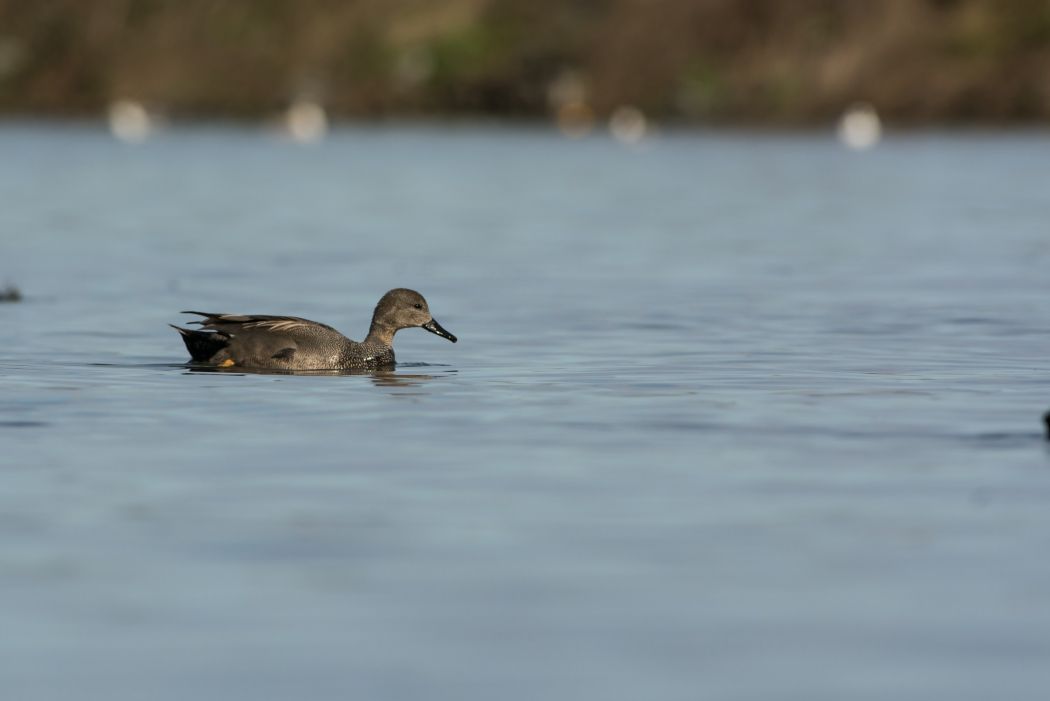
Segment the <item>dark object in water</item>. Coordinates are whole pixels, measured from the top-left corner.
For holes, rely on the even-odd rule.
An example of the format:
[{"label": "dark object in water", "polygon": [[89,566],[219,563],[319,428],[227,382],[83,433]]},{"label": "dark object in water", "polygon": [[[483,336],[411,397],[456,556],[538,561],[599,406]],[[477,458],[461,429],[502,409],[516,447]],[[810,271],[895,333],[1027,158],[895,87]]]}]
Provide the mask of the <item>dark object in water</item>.
[{"label": "dark object in water", "polygon": [[192,330],[173,326],[181,335],[193,361],[217,367],[234,367],[291,371],[364,369],[394,366],[395,360],[392,345],[395,333],[403,328],[419,327],[455,343],[457,338],[447,331],[431,316],[426,300],[416,291],[400,288],[387,292],[376,306],[368,335],[362,343],[351,341],[330,326],[297,317],[258,315],[219,314],[189,311],[184,313],[196,314],[204,317],[203,321],[193,322],[201,325],[204,330]]},{"label": "dark object in water", "polygon": [[1043,419],[1046,429],[1046,438],[1050,441],[1050,410],[1043,415]]},{"label": "dark object in water", "polygon": [[4,288],[0,289],[0,302],[18,302],[22,300],[22,294],[18,288],[13,285],[9,285]]}]

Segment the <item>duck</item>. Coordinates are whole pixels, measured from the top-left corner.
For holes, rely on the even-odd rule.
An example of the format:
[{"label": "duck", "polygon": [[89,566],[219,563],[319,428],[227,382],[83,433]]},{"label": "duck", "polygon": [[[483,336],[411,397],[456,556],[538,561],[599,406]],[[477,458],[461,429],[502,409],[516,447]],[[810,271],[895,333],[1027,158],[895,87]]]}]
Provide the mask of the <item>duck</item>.
[{"label": "duck", "polygon": [[201,329],[190,329],[170,324],[180,334],[194,364],[217,367],[285,371],[346,370],[389,368],[396,364],[393,343],[395,334],[401,329],[420,327],[455,344],[459,340],[432,317],[427,301],[419,292],[405,288],[395,288],[385,293],[376,305],[368,334],[362,342],[353,341],[332,327],[325,324],[294,316],[250,315],[185,311],[180,313],[197,315],[204,318],[186,323],[200,325]]}]

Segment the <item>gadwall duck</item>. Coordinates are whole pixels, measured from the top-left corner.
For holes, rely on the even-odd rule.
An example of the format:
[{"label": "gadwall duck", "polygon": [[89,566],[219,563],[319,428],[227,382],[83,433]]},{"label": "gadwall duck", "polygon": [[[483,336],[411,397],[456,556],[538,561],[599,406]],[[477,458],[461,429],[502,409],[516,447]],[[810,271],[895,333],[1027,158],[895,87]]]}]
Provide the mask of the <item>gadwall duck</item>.
[{"label": "gadwall duck", "polygon": [[202,315],[203,320],[189,323],[199,324],[204,330],[187,329],[172,325],[180,333],[193,361],[219,367],[239,367],[248,369],[299,370],[333,370],[378,368],[394,366],[393,338],[397,331],[404,328],[419,327],[455,343],[458,339],[446,330],[431,316],[426,300],[419,293],[409,289],[399,288],[388,291],[379,301],[375,309],[368,335],[363,342],[352,341],[330,326],[301,318],[285,316],[219,314],[191,311],[182,313]]}]

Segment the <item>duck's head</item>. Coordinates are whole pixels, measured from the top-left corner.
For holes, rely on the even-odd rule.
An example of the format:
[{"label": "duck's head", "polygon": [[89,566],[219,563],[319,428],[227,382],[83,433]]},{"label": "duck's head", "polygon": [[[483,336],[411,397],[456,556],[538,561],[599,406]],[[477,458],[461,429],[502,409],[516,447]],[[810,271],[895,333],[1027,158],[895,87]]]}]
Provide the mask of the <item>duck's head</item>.
[{"label": "duck's head", "polygon": [[373,331],[381,329],[389,331],[391,335],[398,330],[405,328],[419,327],[455,343],[457,338],[441,326],[431,315],[426,301],[422,295],[412,289],[399,288],[388,291],[379,301],[375,309],[372,322]]}]

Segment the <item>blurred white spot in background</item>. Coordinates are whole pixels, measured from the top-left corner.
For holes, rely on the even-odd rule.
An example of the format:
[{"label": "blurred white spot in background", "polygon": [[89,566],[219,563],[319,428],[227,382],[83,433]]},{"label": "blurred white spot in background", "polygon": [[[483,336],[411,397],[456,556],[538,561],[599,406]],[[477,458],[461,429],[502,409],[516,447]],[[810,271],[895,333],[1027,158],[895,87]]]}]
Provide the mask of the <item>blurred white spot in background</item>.
[{"label": "blurred white spot in background", "polygon": [[568,102],[559,107],[556,113],[557,126],[563,135],[572,138],[581,138],[587,136],[592,130],[595,122],[593,110],[584,102]]},{"label": "blurred white spot in background", "polygon": [[626,144],[637,144],[645,138],[648,130],[648,124],[645,115],[637,108],[633,106],[620,106],[611,114],[609,121],[609,131],[615,139]]},{"label": "blurred white spot in background", "polygon": [[547,96],[549,106],[554,109],[564,104],[574,102],[584,102],[587,98],[587,89],[583,77],[577,70],[564,70],[548,85]]},{"label": "blurred white spot in background", "polygon": [[328,119],[325,110],[319,103],[309,100],[296,100],[288,109],[285,115],[284,125],[287,135],[293,140],[300,143],[314,143],[320,141],[326,136],[328,129]]},{"label": "blurred white spot in background", "polygon": [[843,144],[854,150],[865,150],[871,148],[879,142],[882,132],[881,122],[876,111],[872,105],[865,103],[858,103],[847,109],[840,119],[838,126],[838,137]]},{"label": "blurred white spot in background", "polygon": [[548,103],[558,127],[562,134],[571,138],[580,138],[590,133],[594,126],[595,117],[594,112],[588,102],[588,91],[583,77],[577,71],[565,70],[549,84],[547,92]]},{"label": "blurred white spot in background", "polygon": [[121,99],[110,103],[108,111],[108,121],[110,130],[114,137],[126,143],[140,143],[146,140],[155,129],[154,121],[144,106],[139,102],[128,99]]}]

